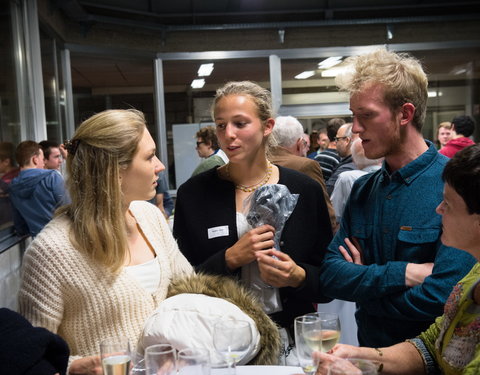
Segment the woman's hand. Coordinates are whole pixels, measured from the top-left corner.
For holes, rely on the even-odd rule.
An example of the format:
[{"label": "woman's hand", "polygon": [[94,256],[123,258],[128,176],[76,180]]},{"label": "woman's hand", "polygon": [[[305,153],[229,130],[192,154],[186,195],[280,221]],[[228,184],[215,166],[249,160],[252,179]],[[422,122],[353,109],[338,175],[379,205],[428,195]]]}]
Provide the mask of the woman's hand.
[{"label": "woman's hand", "polygon": [[102,375],[103,373],[100,356],[91,356],[87,357],[84,357],[73,361],[69,368],[69,375]]},{"label": "woman's hand", "polygon": [[335,369],[336,368],[342,371],[337,373],[348,374],[355,374],[361,375],[362,371],[358,368],[345,359],[338,357],[325,353],[318,352],[314,352],[313,358],[318,360],[319,362],[316,373],[316,375],[325,375],[330,374],[329,370],[331,366],[335,364]]},{"label": "woman's hand", "polygon": [[306,275],[305,270],[294,262],[289,255],[283,252],[272,249],[268,250],[260,251],[256,251],[256,258],[258,262],[261,277],[264,282],[274,287],[280,288],[289,286],[292,287],[299,287],[304,282]]},{"label": "woman's hand", "polygon": [[275,229],[270,225],[263,225],[249,231],[242,236],[233,246],[226,250],[225,257],[226,262],[229,269],[233,270],[250,263],[256,260],[256,256],[255,253],[260,250],[271,249],[274,245],[274,241],[273,241]]}]

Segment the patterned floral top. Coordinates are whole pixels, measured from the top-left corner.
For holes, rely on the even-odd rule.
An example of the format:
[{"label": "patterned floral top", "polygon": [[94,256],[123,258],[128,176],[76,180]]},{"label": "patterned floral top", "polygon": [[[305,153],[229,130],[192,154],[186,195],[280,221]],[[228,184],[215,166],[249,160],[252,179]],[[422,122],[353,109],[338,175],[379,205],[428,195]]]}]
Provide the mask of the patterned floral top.
[{"label": "patterned floral top", "polygon": [[[469,374],[480,374],[480,306],[473,301],[473,290],[480,281],[480,266],[478,262],[472,269],[453,289],[445,305],[444,314],[440,317],[424,332],[411,342],[416,345],[423,357],[426,365],[427,374],[433,374],[440,373],[448,375]],[[421,349],[422,343],[427,351]]]}]

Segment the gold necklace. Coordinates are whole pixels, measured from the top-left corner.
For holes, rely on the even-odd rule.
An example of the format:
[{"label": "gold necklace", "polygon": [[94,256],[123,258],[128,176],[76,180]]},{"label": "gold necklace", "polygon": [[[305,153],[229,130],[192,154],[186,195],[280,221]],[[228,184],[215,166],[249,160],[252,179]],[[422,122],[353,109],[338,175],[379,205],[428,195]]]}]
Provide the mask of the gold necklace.
[{"label": "gold necklace", "polygon": [[[235,187],[237,189],[248,193],[256,190],[260,187],[263,186],[269,181],[272,174],[272,165],[268,160],[267,162],[267,170],[265,176],[258,183],[248,186],[246,186],[242,184],[236,184]],[[229,162],[226,166],[226,174],[229,179],[231,179],[229,169]]]}]

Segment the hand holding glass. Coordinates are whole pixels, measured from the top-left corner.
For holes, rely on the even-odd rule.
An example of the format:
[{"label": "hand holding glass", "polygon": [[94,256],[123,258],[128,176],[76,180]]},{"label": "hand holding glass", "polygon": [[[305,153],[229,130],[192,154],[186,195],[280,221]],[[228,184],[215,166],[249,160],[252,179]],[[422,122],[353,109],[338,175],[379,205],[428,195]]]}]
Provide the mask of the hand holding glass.
[{"label": "hand holding glass", "polygon": [[177,367],[178,375],[210,375],[211,370],[210,361],[210,354],[208,350],[204,348],[186,348],[179,351],[177,361]]},{"label": "hand holding glass", "polygon": [[176,351],[171,345],[167,344],[160,344],[158,345],[153,345],[146,348],[145,353],[145,366],[147,375],[172,375],[176,374]]},{"label": "hand holding glass", "polygon": [[119,337],[117,338],[109,338],[101,342],[100,347],[102,366],[104,375],[129,375],[131,364],[131,357],[129,341],[127,337]]},{"label": "hand holding glass", "polygon": [[[315,312],[317,313],[306,314],[309,316],[315,316],[320,319],[321,327],[321,333],[317,332],[307,332],[307,337],[305,338],[308,342],[312,342],[312,345],[316,345],[315,349],[323,352],[327,352],[331,350],[338,342],[340,338],[341,329],[340,322],[339,318],[337,314],[333,313]],[[318,341],[320,341],[321,345],[318,345]],[[320,336],[315,338],[315,335]]]},{"label": "hand holding glass", "polygon": [[222,355],[229,368],[233,369],[231,373],[235,373],[236,364],[247,354],[252,344],[252,330],[248,321],[238,320],[225,320],[216,323],[214,327],[213,340],[216,351]]}]

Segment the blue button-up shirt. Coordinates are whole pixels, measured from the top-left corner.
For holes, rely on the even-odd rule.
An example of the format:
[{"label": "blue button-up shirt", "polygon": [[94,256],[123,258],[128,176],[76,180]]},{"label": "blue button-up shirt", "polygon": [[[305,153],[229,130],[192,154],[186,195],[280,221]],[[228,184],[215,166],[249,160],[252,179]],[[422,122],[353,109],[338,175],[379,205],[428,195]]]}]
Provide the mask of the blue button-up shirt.
[{"label": "blue button-up shirt", "polygon": [[[442,200],[443,186],[441,174],[448,159],[439,154],[431,142],[426,141],[430,148],[413,161],[393,173],[389,173],[385,161],[380,171],[360,177],[354,185],[345,209],[340,228],[329,246],[321,272],[321,281],[324,294],[330,297],[357,302],[357,318],[359,342],[363,346],[388,346],[415,336],[428,327],[436,317],[442,315],[444,304],[452,288],[475,264],[474,258],[465,252],[440,244],[441,216],[434,211]],[[405,285],[405,271],[408,263],[423,263],[434,262],[433,273],[421,284],[410,288]],[[347,238],[356,237],[361,247],[364,265],[357,265],[346,261],[337,248],[341,245],[348,249],[343,239]]]}]

